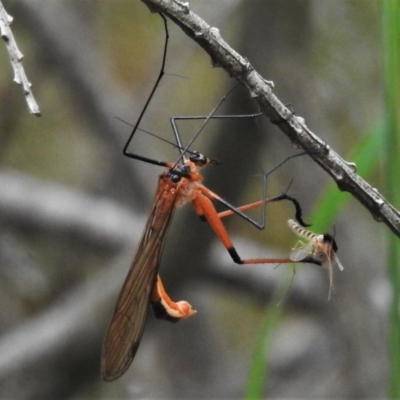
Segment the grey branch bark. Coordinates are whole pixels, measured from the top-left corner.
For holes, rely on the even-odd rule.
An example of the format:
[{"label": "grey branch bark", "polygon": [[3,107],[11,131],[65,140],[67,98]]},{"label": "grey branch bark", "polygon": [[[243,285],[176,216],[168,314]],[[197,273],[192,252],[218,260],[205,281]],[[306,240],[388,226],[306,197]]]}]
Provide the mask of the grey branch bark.
[{"label": "grey branch bark", "polygon": [[22,86],[26,101],[30,112],[37,116],[41,116],[39,107],[30,88],[31,84],[26,75],[22,62],[23,54],[19,49],[12,33],[10,26],[14,18],[8,14],[0,0],[0,32],[1,36],[5,42],[7,50],[9,54],[11,63],[14,73],[14,81],[18,84]]},{"label": "grey branch bark", "polygon": [[400,212],[386,200],[383,196],[356,173],[356,165],[346,161],[327,144],[307,127],[304,118],[294,115],[279,99],[273,92],[274,86],[273,82],[267,81],[254,69],[248,60],[236,52],[221,36],[218,29],[210,26],[202,19],[190,10],[189,3],[183,3],[176,0],[142,0],[152,11],[162,13],[179,26],[184,32],[201,46],[210,56],[214,66],[222,67],[229,75],[234,77],[244,85],[257,103],[261,110],[272,123],[277,125],[282,132],[290,139],[293,144],[304,149],[314,161],[328,173],[336,182],[340,190],[348,192],[369,210],[375,220],[383,222],[400,238]]}]

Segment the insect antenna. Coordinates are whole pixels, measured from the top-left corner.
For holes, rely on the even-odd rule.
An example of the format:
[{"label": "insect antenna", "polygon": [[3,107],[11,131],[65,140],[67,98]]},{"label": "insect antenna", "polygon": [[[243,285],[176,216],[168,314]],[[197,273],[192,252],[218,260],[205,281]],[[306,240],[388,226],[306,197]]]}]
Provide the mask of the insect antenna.
[{"label": "insect antenna", "polygon": [[[239,83],[232,88],[228,91],[228,93],[223,96],[218,103],[210,113],[205,118],[205,120],[201,126],[191,139],[188,144],[183,150],[177,160],[176,160],[173,168],[175,168],[178,163],[182,160],[183,160],[184,155],[198,137],[205,127],[210,119],[214,116],[216,112],[221,105],[232,92],[238,87]],[[178,148],[182,148],[183,147],[179,133],[177,129],[173,129],[178,146]]]},{"label": "insect antenna", "polygon": [[[183,147],[179,147],[176,143],[174,143],[156,134],[144,129],[138,127],[137,130],[147,134],[161,141],[181,150],[185,150],[184,149]],[[123,123],[124,123],[129,126],[133,127],[133,125],[119,117],[113,117]],[[186,152],[190,154],[194,154],[195,153],[194,151],[186,150]]]}]

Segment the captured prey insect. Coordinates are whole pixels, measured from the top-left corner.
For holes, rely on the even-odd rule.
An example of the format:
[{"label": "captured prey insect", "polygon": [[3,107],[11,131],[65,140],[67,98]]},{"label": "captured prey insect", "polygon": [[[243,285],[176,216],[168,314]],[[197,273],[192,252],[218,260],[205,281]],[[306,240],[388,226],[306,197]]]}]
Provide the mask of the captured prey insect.
[{"label": "captured prey insect", "polygon": [[[292,202],[295,208],[297,221],[303,226],[307,226],[302,219],[300,204],[293,196],[283,193],[271,198],[266,198],[266,181],[269,174],[264,174],[264,192],[262,200],[236,208],[203,185],[200,169],[208,164],[219,165],[219,161],[188,149],[210,118],[220,118],[220,116],[214,115],[219,105],[206,117],[200,117],[204,122],[187,147],[183,147],[178,130],[173,127],[177,147],[179,151],[179,159],[174,162],[159,161],[140,155],[132,153],[128,149],[147,107],[164,72],[165,56],[168,41],[166,39],[161,71],[154,87],[124,147],[123,154],[128,157],[166,168],[159,176],[153,205],[136,253],[116,304],[116,308],[103,343],[101,365],[102,378],[107,381],[115,380],[127,370],[137,352],[143,332],[148,309],[151,303],[155,317],[173,322],[192,316],[196,312],[187,301],[173,302],[165,290],[158,274],[159,266],[167,231],[175,209],[187,202],[191,202],[197,215],[208,223],[229,253],[235,263],[242,264],[292,263],[291,258],[264,258],[242,259],[236,250],[221,219],[235,213],[261,230],[265,223],[260,224],[242,212],[252,208],[263,206],[263,220],[265,220],[265,208],[267,203],[284,200]],[[227,210],[219,214],[212,203],[220,203]],[[165,18],[161,15],[164,21],[167,39],[168,33]],[[284,162],[299,155],[287,158]],[[246,116],[232,116],[242,118]]]},{"label": "captured prey insect", "polygon": [[328,299],[330,299],[331,292],[333,284],[333,266],[336,265],[342,272],[344,268],[337,255],[338,247],[334,237],[328,233],[322,234],[316,234],[305,229],[293,220],[288,220],[289,227],[298,235],[309,240],[308,243],[299,247],[295,247],[292,251],[289,257],[292,261],[299,262],[307,262],[316,264],[327,268],[329,276],[329,282],[330,282]]}]

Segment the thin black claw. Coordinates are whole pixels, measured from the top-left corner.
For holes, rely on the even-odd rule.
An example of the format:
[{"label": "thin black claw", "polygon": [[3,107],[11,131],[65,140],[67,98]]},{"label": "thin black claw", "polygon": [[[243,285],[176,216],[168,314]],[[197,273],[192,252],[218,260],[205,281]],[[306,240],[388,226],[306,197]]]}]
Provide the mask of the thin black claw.
[{"label": "thin black claw", "polygon": [[299,224],[304,227],[309,227],[313,224],[308,224],[303,220],[301,207],[300,204],[297,199],[291,196],[286,194],[286,199],[291,200],[294,205],[296,210],[295,217]]}]

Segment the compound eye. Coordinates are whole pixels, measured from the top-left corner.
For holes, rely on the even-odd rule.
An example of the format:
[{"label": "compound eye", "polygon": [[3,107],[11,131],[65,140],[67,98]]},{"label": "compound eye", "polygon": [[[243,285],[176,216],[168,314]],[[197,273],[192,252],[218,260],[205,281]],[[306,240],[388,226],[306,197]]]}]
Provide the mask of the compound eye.
[{"label": "compound eye", "polygon": [[178,183],[181,179],[183,177],[190,178],[190,170],[189,166],[182,164],[180,164],[174,169],[171,168],[169,171],[169,176],[172,182],[174,183]]},{"label": "compound eye", "polygon": [[336,242],[334,238],[329,234],[324,234],[323,237],[323,241],[325,242],[329,242],[331,244],[332,248],[332,250],[336,253],[338,249],[337,243]]},{"label": "compound eye", "polygon": [[190,169],[188,165],[181,165],[178,167],[178,171],[182,173],[183,175],[187,175],[190,174]]},{"label": "compound eye", "polygon": [[173,183],[177,183],[181,180],[181,176],[174,174],[170,174],[170,178]]}]

